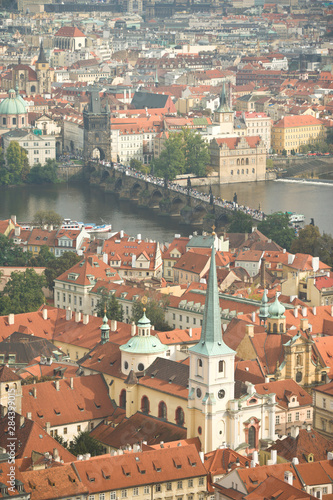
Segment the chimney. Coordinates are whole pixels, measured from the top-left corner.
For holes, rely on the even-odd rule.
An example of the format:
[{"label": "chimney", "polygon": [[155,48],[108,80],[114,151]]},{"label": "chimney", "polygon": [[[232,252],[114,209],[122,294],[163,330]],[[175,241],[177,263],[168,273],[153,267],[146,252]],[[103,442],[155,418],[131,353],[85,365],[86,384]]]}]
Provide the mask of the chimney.
[{"label": "chimney", "polygon": [[256,313],[253,311],[251,314],[251,320],[254,324],[256,320]]},{"label": "chimney", "polygon": [[8,323],[9,325],[13,325],[14,323],[14,314],[12,313],[11,312],[8,316]]},{"label": "chimney", "polygon": [[254,337],[254,325],[252,324],[247,324],[246,327],[246,334],[250,337]]},{"label": "chimney", "polygon": [[131,336],[135,336],[136,332],[136,326],[134,320],[131,324]]},{"label": "chimney", "polygon": [[26,414],[26,418],[30,420],[31,420],[32,416],[32,413],[31,412],[27,412]]},{"label": "chimney", "polygon": [[192,337],[192,328],[189,328],[188,331],[189,337],[193,338]]},{"label": "chimney", "polygon": [[75,322],[78,323],[81,321],[81,312],[77,311],[75,313]]},{"label": "chimney", "polygon": [[293,484],[293,473],[290,471],[285,471],[284,476],[284,481],[288,484],[292,486]]},{"label": "chimney", "polygon": [[108,255],[107,253],[103,253],[102,257],[103,263],[108,264]]},{"label": "chimney", "polygon": [[16,215],[11,215],[11,219],[14,225],[16,225],[17,221]]},{"label": "chimney", "polygon": [[43,319],[46,320],[48,319],[48,310],[44,308],[42,312]]},{"label": "chimney", "polygon": [[24,425],[25,419],[26,418],[22,415],[20,415],[20,421],[19,426],[20,428]]},{"label": "chimney", "polygon": [[74,387],[73,377],[71,377],[70,380],[70,388],[73,389]]},{"label": "chimney", "polygon": [[265,271],[265,265],[266,259],[263,257],[261,260],[260,277],[260,284],[264,289],[265,287],[265,278],[266,280]]},{"label": "chimney", "polygon": [[66,310],[66,321],[70,321],[72,318],[72,312],[69,306]]},{"label": "chimney", "polygon": [[300,320],[301,325],[301,329],[302,331],[306,331],[309,327],[309,325],[308,318],[301,318],[301,322]]},{"label": "chimney", "polygon": [[297,426],[292,426],[290,430],[291,431],[291,435],[294,439],[295,438],[298,436],[299,432],[299,427]]},{"label": "chimney", "polygon": [[271,459],[274,466],[277,462],[277,450],[271,450]]},{"label": "chimney", "polygon": [[59,461],[59,453],[57,448],[54,448],[53,451],[53,458],[55,461]]},{"label": "chimney", "polygon": [[333,460],[333,452],[328,452],[327,455],[327,460]]},{"label": "chimney", "polygon": [[313,306],[312,310],[314,317],[316,314],[316,306]]},{"label": "chimney", "polygon": [[83,324],[86,325],[89,323],[89,314],[83,314]]},{"label": "chimney", "polygon": [[33,396],[36,400],[37,396],[37,391],[36,387],[33,387]]},{"label": "chimney", "polygon": [[137,239],[140,240],[142,239],[140,232],[138,235],[137,233]]},{"label": "chimney", "polygon": [[251,460],[251,464],[250,467],[252,468],[256,467],[256,464],[254,460]]},{"label": "chimney", "polygon": [[295,255],[291,254],[288,254],[288,263],[289,265],[293,264],[294,258],[295,260]]},{"label": "chimney", "polygon": [[204,452],[200,451],[199,454],[200,458],[202,463],[204,463]]},{"label": "chimney", "polygon": [[45,430],[49,435],[50,431],[50,426],[51,428],[50,423],[51,422],[46,422],[45,425]]},{"label": "chimney", "polygon": [[124,236],[124,232],[122,229],[120,232],[120,238],[121,240]]},{"label": "chimney", "polygon": [[111,320],[111,330],[112,332],[116,332],[117,330],[117,321],[115,320]]},{"label": "chimney", "polygon": [[255,463],[255,464],[259,463],[258,458],[258,453],[257,451],[253,451],[252,458],[252,459]]},{"label": "chimney", "polygon": [[16,226],[14,230],[14,235],[18,237],[19,237],[21,232],[21,228],[20,226]]},{"label": "chimney", "polygon": [[292,464],[294,465],[298,465],[299,463],[299,461],[297,457],[293,457],[292,460]]},{"label": "chimney", "polygon": [[307,316],[307,308],[306,307],[302,307],[302,316],[305,317]]},{"label": "chimney", "polygon": [[54,384],[57,391],[59,391],[60,385],[60,384],[59,380],[55,380],[55,384]]},{"label": "chimney", "polygon": [[298,309],[297,305],[294,309],[294,317],[297,318],[298,316]]}]

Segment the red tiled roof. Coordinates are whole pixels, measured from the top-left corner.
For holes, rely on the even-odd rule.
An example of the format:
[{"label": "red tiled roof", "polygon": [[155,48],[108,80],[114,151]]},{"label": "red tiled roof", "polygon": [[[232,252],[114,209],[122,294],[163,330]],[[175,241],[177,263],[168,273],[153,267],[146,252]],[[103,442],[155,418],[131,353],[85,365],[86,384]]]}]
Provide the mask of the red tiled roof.
[{"label": "red tiled roof", "polygon": [[55,34],[55,36],[68,37],[85,37],[85,36],[78,28],[71,26],[62,26]]},{"label": "red tiled roof", "polygon": [[298,115],[296,116],[286,116],[273,125],[274,128],[282,128],[299,127],[319,125],[322,125],[322,122],[318,119],[310,115]]},{"label": "red tiled roof", "polygon": [[224,143],[228,148],[229,150],[233,150],[236,149],[242,139],[245,139],[248,144],[250,148],[256,148],[261,141],[261,140],[260,136],[253,136],[251,137],[248,136],[244,137],[238,137],[224,138],[220,138],[216,139],[217,144],[221,147]]}]

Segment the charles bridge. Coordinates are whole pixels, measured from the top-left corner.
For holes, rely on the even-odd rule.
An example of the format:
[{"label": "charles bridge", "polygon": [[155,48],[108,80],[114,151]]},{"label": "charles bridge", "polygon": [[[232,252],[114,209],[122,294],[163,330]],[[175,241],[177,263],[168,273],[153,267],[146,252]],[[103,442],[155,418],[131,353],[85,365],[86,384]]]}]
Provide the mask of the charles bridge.
[{"label": "charles bridge", "polygon": [[213,223],[217,228],[225,225],[234,211],[239,210],[249,214],[257,221],[263,220],[264,213],[249,208],[237,205],[236,200],[228,201],[216,198],[211,194],[202,193],[191,187],[190,179],[187,186],[182,186],[174,182],[166,182],[162,179],[136,171],[124,166],[116,166],[112,167],[108,164],[91,161],[89,165],[93,178],[98,179],[100,184],[104,186],[105,190],[115,193],[122,200],[128,200],[141,207],[145,207],[155,211],[161,216],[178,218],[180,223],[211,227]]}]

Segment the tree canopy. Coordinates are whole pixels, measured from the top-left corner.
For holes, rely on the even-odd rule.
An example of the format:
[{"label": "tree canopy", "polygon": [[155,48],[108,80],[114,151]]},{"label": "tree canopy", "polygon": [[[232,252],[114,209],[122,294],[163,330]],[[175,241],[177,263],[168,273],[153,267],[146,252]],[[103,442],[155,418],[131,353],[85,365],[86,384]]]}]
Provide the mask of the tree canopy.
[{"label": "tree canopy", "polygon": [[210,160],[210,156],[208,146],[199,133],[195,130],[191,130],[187,128],[183,128],[181,132],[170,133],[169,138],[165,141],[163,149],[159,157],[153,161],[153,168],[156,175],[172,181],[177,175],[186,174],[193,174],[197,176],[206,176],[206,168]]},{"label": "tree canopy", "polygon": [[83,455],[89,452],[93,456],[104,454],[105,452],[104,446],[90,435],[89,432],[81,432],[76,436],[74,437],[73,442],[68,448],[71,453],[76,456],[79,455]]},{"label": "tree canopy", "polygon": [[320,260],[330,266],[333,266],[333,237],[325,233],[321,234],[317,226],[307,225],[299,231],[299,236],[292,242],[291,251],[294,253],[300,253],[311,254],[312,256],[319,257]]},{"label": "tree canopy", "polygon": [[25,266],[29,265],[30,260],[32,256],[32,253],[28,251],[27,252],[23,252],[22,248],[17,245],[11,240],[4,235],[0,233],[0,266]]},{"label": "tree canopy", "polygon": [[26,272],[13,272],[9,280],[6,284],[3,291],[0,296],[0,314],[4,315],[12,313],[17,314],[35,311],[44,303],[44,295],[41,288],[46,284],[44,276],[40,276],[32,269],[26,269]]},{"label": "tree canopy", "polygon": [[6,184],[15,184],[26,180],[27,176],[29,172],[29,165],[27,153],[25,149],[21,147],[17,141],[11,141],[7,149],[6,154],[6,166],[9,174],[7,180]]},{"label": "tree canopy", "polygon": [[54,261],[50,260],[46,267],[45,272],[46,283],[49,289],[53,291],[54,284],[54,280],[63,273],[72,267],[83,258],[79,256],[73,252],[65,252],[59,257],[54,259]]},{"label": "tree canopy", "polygon": [[34,184],[56,183],[58,181],[57,176],[57,165],[55,160],[48,159],[45,165],[38,164],[30,169],[30,171],[27,177],[27,183]]},{"label": "tree canopy", "polygon": [[266,237],[271,239],[283,248],[289,251],[292,243],[295,238],[295,233],[294,229],[289,226],[289,218],[288,214],[281,212],[277,212],[270,215],[268,215],[266,219],[258,223],[258,230],[262,232]]},{"label": "tree canopy", "polygon": [[240,211],[234,211],[231,217],[231,221],[228,227],[228,232],[233,233],[249,233],[252,231],[253,221],[251,216],[250,215]]},{"label": "tree canopy", "polygon": [[123,311],[121,305],[117,299],[114,294],[110,294],[107,289],[103,287],[99,291],[100,298],[99,299],[94,312],[97,313],[97,317],[103,317],[106,311],[107,318],[119,321],[123,321]]},{"label": "tree canopy", "polygon": [[145,306],[146,310],[146,315],[149,320],[156,330],[163,331],[167,331],[171,329],[170,324],[169,326],[165,320],[165,311],[168,304],[168,298],[166,297],[159,300],[155,294],[150,293],[148,297],[148,301],[145,305],[139,300],[134,302],[132,310],[132,320],[136,325],[143,315],[143,310]]},{"label": "tree canopy", "polygon": [[63,220],[62,216],[60,215],[56,212],[52,210],[38,210],[34,215],[34,217],[32,223],[35,226],[52,225],[57,227],[60,226]]}]

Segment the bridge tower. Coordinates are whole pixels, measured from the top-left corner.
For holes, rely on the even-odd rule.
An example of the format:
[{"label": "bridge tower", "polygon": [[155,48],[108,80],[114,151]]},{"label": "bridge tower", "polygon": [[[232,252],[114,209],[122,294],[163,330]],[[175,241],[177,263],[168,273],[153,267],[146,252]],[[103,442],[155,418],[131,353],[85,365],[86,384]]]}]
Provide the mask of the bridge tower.
[{"label": "bridge tower", "polygon": [[110,110],[108,102],[104,108],[101,104],[100,96],[98,91],[92,91],[90,94],[90,103],[85,108],[83,112],[84,130],[84,158],[86,162],[92,159],[97,159],[111,161],[111,133]]}]

